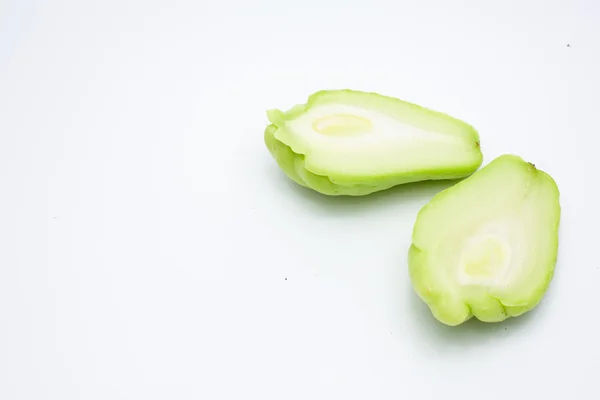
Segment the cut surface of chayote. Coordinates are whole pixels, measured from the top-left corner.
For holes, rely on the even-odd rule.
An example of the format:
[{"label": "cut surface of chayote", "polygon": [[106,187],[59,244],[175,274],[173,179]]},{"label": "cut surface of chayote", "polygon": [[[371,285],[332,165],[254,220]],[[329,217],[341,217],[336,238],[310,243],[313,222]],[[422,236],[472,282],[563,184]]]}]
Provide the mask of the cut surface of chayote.
[{"label": "cut surface of chayote", "polygon": [[268,110],[267,115],[270,123],[265,129],[264,138],[267,148],[285,174],[296,183],[326,195],[340,195],[361,196],[402,184],[419,181],[463,178],[473,173],[482,163],[478,132],[470,125],[453,117],[398,99],[373,93],[348,90],[329,90],[318,92],[310,96],[306,104],[297,105],[285,112],[278,110]]},{"label": "cut surface of chayote", "polygon": [[558,251],[558,233],[561,210],[558,187],[552,177],[516,155],[502,155],[459,183],[437,194],[419,211],[413,230],[412,244],[408,253],[409,274],[413,287],[437,319],[446,325],[458,325],[473,317],[485,322],[499,322],[511,317],[515,317],[533,309],[542,299],[554,274]]}]

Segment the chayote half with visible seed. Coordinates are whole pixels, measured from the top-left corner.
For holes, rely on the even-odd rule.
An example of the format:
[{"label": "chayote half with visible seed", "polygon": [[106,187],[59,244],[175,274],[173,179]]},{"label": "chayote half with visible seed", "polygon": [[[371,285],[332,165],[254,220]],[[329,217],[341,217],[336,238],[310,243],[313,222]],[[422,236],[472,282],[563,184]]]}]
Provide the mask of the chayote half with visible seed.
[{"label": "chayote half with visible seed", "polygon": [[264,137],[266,145],[280,167],[290,179],[301,185],[327,195],[341,195],[360,196],[387,189],[393,186],[416,181],[463,178],[470,175],[480,167],[483,158],[479,143],[479,135],[475,129],[466,123],[444,114],[394,98],[372,93],[347,90],[319,91],[310,96],[306,104],[296,106],[286,112],[271,109],[267,114],[270,123],[265,130]]},{"label": "chayote half with visible seed", "polygon": [[438,320],[447,325],[458,325],[473,317],[485,322],[497,322],[529,312],[541,301],[553,277],[558,251],[558,233],[561,210],[558,187],[551,176],[515,155],[502,155],[459,183],[437,194],[419,211],[414,227],[412,244],[408,254],[409,274],[414,288]]}]

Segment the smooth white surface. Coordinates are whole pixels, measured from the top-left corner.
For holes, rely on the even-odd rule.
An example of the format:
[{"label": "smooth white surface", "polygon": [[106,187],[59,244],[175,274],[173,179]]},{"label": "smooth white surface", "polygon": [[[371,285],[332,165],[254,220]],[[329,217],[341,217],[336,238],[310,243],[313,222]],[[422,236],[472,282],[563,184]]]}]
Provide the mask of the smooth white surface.
[{"label": "smooth white surface", "polygon": [[[598,126],[600,82],[600,4],[596,1],[294,1],[49,1],[1,0],[0,7],[0,399],[484,399],[600,399],[600,347],[600,264],[598,260]],[[417,210],[447,184],[414,185],[358,199],[326,198],[298,187],[284,178],[266,151],[262,136],[268,108],[286,108],[325,88],[354,88],[401,97],[464,119],[479,129],[486,163],[502,153],[518,153],[552,175],[559,184],[563,209],[559,260],[553,284],[540,308],[524,317],[494,326],[473,322],[454,329],[439,325],[413,293],[407,276],[406,255]]]},{"label": "smooth white surface", "polygon": [[[414,169],[417,164],[422,170],[432,165],[438,168],[449,165],[457,166],[468,165],[480,161],[480,156],[477,152],[470,132],[466,129],[459,130],[459,134],[440,131],[434,131],[410,125],[405,121],[388,116],[384,113],[359,107],[335,104],[314,107],[295,119],[286,121],[285,134],[278,130],[273,134],[275,138],[288,145],[296,153],[306,153],[309,148],[311,154],[304,159],[306,168],[319,175],[342,176],[351,176],[391,174],[398,171]],[[346,135],[328,134],[325,130],[329,125],[336,127],[345,126]],[[344,121],[341,116],[351,116],[355,121]],[[441,148],[446,152],[435,151]]]}]

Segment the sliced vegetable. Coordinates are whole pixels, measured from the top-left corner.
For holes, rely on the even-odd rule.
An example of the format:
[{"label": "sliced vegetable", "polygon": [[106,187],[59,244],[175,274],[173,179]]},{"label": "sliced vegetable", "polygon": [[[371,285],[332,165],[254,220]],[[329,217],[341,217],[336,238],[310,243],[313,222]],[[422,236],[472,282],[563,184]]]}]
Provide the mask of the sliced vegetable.
[{"label": "sliced vegetable", "polygon": [[398,99],[371,93],[347,90],[320,91],[310,96],[306,104],[296,106],[286,112],[271,109],[267,114],[270,123],[263,134],[266,145],[280,167],[290,179],[301,185],[327,195],[365,195],[401,184],[418,181],[461,178],[472,174],[481,164],[482,158],[477,131],[466,123],[446,115]]},{"label": "sliced vegetable", "polygon": [[452,326],[460,324],[474,316],[483,322],[497,322],[520,315],[532,309],[541,301],[553,277],[558,249],[558,230],[561,211],[558,186],[549,175],[515,155],[503,155],[461,182],[439,193],[419,211],[414,227],[412,245],[409,251],[409,272],[413,287],[439,321]]}]

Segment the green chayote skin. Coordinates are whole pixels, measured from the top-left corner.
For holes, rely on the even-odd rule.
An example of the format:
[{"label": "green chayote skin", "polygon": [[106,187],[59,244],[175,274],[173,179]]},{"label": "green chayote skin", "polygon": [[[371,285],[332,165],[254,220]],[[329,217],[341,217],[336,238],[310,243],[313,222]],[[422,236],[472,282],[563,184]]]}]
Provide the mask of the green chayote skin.
[{"label": "green chayote skin", "polygon": [[[466,123],[446,115],[394,98],[371,93],[348,90],[331,90],[318,92],[310,96],[306,104],[296,105],[288,111],[270,110],[267,114],[271,123],[264,130],[264,140],[267,148],[283,172],[292,180],[300,185],[329,196],[363,196],[398,185],[416,181],[465,178],[478,169],[483,159],[479,144],[479,136],[476,130]],[[364,135],[377,135],[384,130],[402,138],[391,143],[377,138],[381,144],[371,145],[375,139],[367,139],[367,146],[349,145],[352,134],[345,135],[345,125],[335,127],[335,138],[328,141],[327,147],[323,148],[315,133],[293,128],[294,122],[302,118],[310,118],[309,113],[319,111],[323,106],[332,109],[350,109],[359,113],[359,117],[374,127]],[[405,140],[412,149],[402,146],[400,140]],[[364,115],[377,117],[366,121]],[[348,132],[356,127],[348,126]],[[337,165],[331,160],[340,160]]]}]

